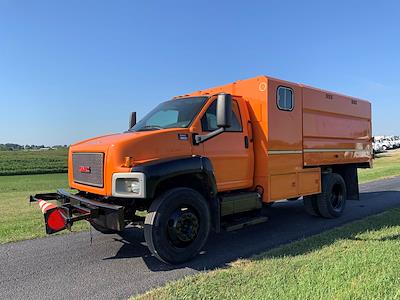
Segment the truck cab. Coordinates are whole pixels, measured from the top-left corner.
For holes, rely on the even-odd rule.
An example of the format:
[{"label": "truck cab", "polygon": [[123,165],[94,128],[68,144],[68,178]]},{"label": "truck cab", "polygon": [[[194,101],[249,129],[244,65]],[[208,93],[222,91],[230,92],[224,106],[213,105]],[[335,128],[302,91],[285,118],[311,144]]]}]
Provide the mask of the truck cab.
[{"label": "truck cab", "polygon": [[[71,227],[77,220],[87,219],[94,228],[104,233],[123,231],[128,224],[142,224],[148,247],[155,256],[166,263],[181,263],[194,257],[204,245],[211,230],[234,228],[265,221],[261,208],[278,200],[303,198],[306,211],[312,215],[330,218],[339,217],[344,209],[346,199],[358,199],[357,167],[371,167],[372,161],[370,105],[366,101],[350,98],[263,76],[177,97],[156,106],[137,123],[134,113],[127,131],[86,140],[70,146],[68,175],[70,188],[76,190],[74,194],[61,190],[56,193],[31,196],[31,201],[57,199],[61,205],[45,212],[46,232],[51,233]],[[51,215],[57,215],[61,225],[51,227]],[[239,223],[231,216],[248,216],[248,221]],[[138,215],[141,210],[147,216],[143,218]]]},{"label": "truck cab", "polygon": [[[137,165],[147,164],[151,162],[170,160],[199,156],[208,158],[212,164],[218,191],[250,188],[253,184],[254,157],[249,113],[244,99],[240,97],[230,97],[231,105],[231,114],[229,127],[224,124],[218,124],[217,114],[218,95],[197,97],[183,97],[161,103],[141,120],[123,133],[88,140],[71,146],[69,160],[69,181],[71,187],[106,196],[132,197],[132,193],[120,190],[123,186],[116,185],[115,180],[122,178],[120,173],[128,173],[132,177],[132,168]],[[85,167],[84,163],[90,160],[96,161],[97,156],[98,165],[90,166],[91,172],[81,172],[81,167]],[[103,171],[101,161],[106,164],[105,170],[110,176],[102,176]],[[146,197],[144,188],[140,188],[141,197]],[[206,136],[218,132],[210,138]]]}]

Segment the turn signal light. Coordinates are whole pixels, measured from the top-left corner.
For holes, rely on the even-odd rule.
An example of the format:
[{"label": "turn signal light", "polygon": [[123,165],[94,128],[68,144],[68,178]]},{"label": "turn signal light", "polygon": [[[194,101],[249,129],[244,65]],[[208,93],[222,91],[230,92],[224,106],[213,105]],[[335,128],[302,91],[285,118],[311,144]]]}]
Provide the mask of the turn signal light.
[{"label": "turn signal light", "polygon": [[125,157],[124,160],[124,162],[122,166],[125,167],[133,167],[134,165],[134,161],[133,157]]}]

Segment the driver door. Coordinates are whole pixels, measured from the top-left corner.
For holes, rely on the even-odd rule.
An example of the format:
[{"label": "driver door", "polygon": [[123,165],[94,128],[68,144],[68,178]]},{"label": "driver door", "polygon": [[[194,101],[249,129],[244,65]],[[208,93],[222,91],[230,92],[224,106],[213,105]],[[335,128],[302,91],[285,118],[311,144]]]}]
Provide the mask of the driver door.
[{"label": "driver door", "polygon": [[[215,173],[218,191],[224,191],[251,187],[253,183],[254,157],[253,152],[253,143],[249,140],[248,125],[249,115],[245,101],[241,98],[234,98],[232,105],[233,114],[231,127],[222,133],[208,140],[203,143],[204,151],[204,155],[211,160]],[[201,119],[202,134],[206,134],[217,129],[216,109],[217,103],[216,98],[208,107]]]}]

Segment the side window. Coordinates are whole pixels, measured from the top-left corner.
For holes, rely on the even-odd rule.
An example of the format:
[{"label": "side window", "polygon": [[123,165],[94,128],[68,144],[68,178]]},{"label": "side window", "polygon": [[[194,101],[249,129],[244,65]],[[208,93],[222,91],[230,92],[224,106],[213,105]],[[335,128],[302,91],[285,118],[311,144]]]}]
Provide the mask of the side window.
[{"label": "side window", "polygon": [[[203,131],[213,131],[217,129],[218,129],[217,124],[216,111],[217,101],[214,101],[209,107],[203,116],[201,120],[202,128]],[[227,128],[226,131],[229,132],[242,132],[242,127],[239,106],[237,102],[238,101],[233,100],[232,107],[233,113],[232,118],[232,122],[231,127]]]},{"label": "side window", "polygon": [[280,110],[291,111],[292,111],[294,107],[293,90],[290,88],[289,88],[281,86],[277,88],[277,105]]}]

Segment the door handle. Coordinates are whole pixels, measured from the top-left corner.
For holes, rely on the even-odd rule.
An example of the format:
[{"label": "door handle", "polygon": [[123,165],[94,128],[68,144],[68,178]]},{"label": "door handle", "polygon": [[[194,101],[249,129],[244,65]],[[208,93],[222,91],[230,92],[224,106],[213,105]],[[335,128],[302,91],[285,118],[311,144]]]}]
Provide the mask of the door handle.
[{"label": "door handle", "polygon": [[249,148],[249,141],[248,136],[244,136],[244,144],[246,149]]}]

